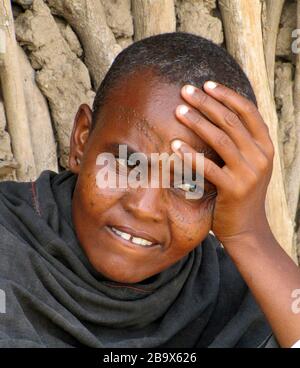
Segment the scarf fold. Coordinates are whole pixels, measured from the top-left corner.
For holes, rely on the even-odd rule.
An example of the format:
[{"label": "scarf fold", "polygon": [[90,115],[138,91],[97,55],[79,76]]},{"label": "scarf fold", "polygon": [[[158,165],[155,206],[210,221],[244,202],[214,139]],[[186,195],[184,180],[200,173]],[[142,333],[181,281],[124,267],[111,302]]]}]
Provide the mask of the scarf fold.
[{"label": "scarf fold", "polygon": [[58,174],[45,170],[35,183],[24,183],[6,182],[0,183],[0,288],[6,295],[6,313],[0,313],[0,347],[109,347],[255,347],[260,346],[272,332],[235,267],[215,238],[211,234],[197,247],[173,266],[142,282],[134,284],[124,284],[111,281],[93,269],[77,240],[73,227],[71,215],[72,197],[77,177],[68,171]]}]

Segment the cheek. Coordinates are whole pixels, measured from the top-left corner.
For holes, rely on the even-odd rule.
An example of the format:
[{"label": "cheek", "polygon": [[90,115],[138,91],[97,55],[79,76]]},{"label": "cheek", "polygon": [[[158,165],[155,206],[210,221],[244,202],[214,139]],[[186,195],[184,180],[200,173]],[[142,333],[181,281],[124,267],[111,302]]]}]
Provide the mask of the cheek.
[{"label": "cheek", "polygon": [[108,188],[102,187],[98,185],[96,180],[98,171],[98,167],[96,165],[92,168],[82,169],[78,178],[78,181],[76,189],[76,196],[80,204],[83,214],[91,219],[92,217],[99,225],[99,219],[107,210],[115,205],[119,201],[121,197],[127,193],[127,189],[113,188]]},{"label": "cheek", "polygon": [[202,201],[199,205],[191,205],[177,201],[170,207],[169,214],[169,220],[171,224],[172,237],[172,241],[176,242],[177,246],[183,246],[191,249],[200,243],[207,235],[211,227],[212,221],[213,205],[214,203],[212,199]]}]

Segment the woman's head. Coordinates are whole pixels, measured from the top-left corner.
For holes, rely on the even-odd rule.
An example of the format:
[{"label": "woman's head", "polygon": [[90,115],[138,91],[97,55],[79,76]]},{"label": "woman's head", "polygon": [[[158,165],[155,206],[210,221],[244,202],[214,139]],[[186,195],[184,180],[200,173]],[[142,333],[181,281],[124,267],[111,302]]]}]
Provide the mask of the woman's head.
[{"label": "woman's head", "polygon": [[132,283],[141,281],[169,267],[194,249],[207,235],[211,227],[215,189],[210,183],[206,182],[204,197],[196,200],[186,198],[184,189],[178,188],[99,188],[96,181],[99,168],[96,163],[98,155],[102,153],[111,153],[117,156],[119,145],[126,145],[129,151],[140,152],[149,157],[151,153],[165,153],[172,154],[171,141],[179,139],[188,143],[221,165],[221,159],[196,135],[176,119],[175,112],[176,106],[184,102],[179,91],[184,84],[192,84],[201,88],[205,81],[213,80],[228,86],[254,101],[255,99],[250,83],[238,65],[225,51],[209,41],[197,36],[183,33],[172,33],[151,37],[133,44],[118,55],[98,90],[94,103],[93,112],[85,105],[81,106],[76,117],[71,142],[70,169],[79,176],[73,198],[73,220],[77,236],[91,263],[98,272],[115,281]]},{"label": "woman's head", "polygon": [[117,88],[121,80],[128,77],[139,70],[152,69],[162,82],[176,85],[179,87],[185,84],[190,84],[195,85],[201,88],[206,80],[211,80],[216,81],[238,92],[256,103],[256,99],[251,86],[246,76],[235,60],[230,56],[226,50],[218,46],[206,39],[192,34],[178,32],[174,33],[168,33],[150,37],[134,43],[122,51],[116,58],[98,89],[93,106],[94,123],[98,120],[96,118],[109,93],[112,88]]}]

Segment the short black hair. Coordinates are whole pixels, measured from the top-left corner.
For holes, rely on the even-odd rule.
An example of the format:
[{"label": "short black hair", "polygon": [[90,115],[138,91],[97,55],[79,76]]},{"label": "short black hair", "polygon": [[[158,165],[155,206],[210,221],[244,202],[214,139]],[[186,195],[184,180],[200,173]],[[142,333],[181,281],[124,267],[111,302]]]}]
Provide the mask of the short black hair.
[{"label": "short black hair", "polygon": [[193,34],[181,32],[172,32],[149,37],[133,43],[118,54],[99,87],[96,94],[93,105],[93,122],[95,123],[97,115],[104,103],[110,89],[114,87],[122,78],[127,77],[132,73],[145,68],[151,68],[163,81],[180,86],[187,84],[191,84],[201,88],[206,80],[210,80],[218,82],[234,90],[252,101],[257,105],[256,98],[250,83],[247,77],[239,65],[225,49],[202,37]]}]

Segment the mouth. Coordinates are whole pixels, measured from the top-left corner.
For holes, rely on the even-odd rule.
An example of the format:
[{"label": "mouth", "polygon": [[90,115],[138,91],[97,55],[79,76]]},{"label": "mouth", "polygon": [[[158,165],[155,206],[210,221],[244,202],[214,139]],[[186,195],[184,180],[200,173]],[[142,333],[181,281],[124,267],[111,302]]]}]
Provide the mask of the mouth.
[{"label": "mouth", "polygon": [[107,227],[113,234],[129,243],[130,244],[136,247],[149,248],[156,246],[162,247],[161,246],[161,244],[156,240],[147,236],[147,238],[146,239],[144,234],[139,234],[136,232],[129,229],[127,231],[123,231],[126,230],[122,228],[111,226],[107,226]]}]

